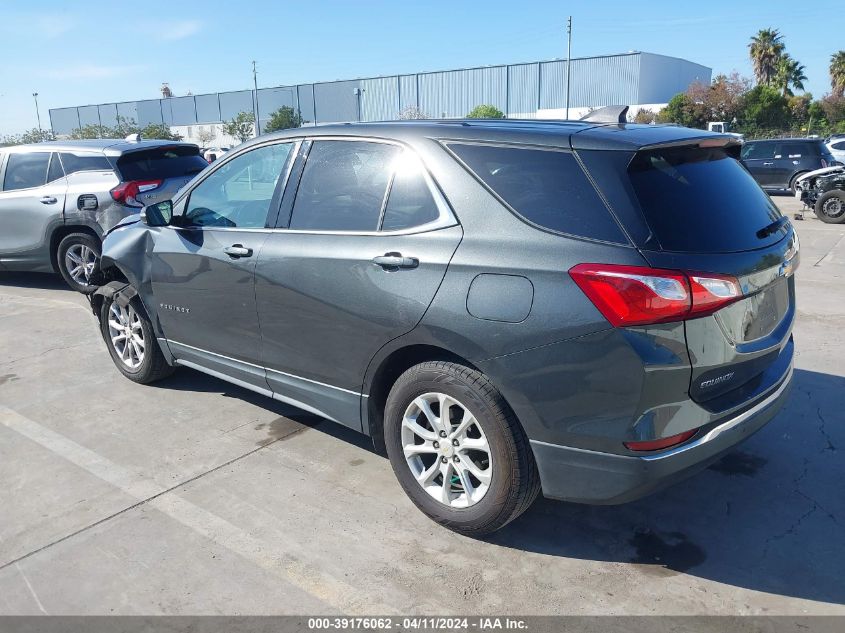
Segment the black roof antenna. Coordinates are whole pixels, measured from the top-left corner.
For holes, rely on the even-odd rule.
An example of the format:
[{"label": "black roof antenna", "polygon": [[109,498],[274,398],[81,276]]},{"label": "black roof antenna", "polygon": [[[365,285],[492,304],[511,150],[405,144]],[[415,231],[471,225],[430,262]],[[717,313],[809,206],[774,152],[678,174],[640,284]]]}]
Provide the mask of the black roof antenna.
[{"label": "black roof antenna", "polygon": [[629,107],[620,105],[610,105],[595,110],[581,117],[580,121],[603,123],[627,123],[627,114]]}]

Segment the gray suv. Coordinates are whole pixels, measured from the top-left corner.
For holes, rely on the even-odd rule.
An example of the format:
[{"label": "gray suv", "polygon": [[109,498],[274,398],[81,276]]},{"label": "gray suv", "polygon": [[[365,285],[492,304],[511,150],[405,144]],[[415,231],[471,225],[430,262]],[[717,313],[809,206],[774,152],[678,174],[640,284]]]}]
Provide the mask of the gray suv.
[{"label": "gray suv", "polygon": [[103,272],[109,279],[91,298],[113,363],[127,378],[145,384],[166,377],[177,365],[199,370],[365,433],[387,454],[403,489],[424,513],[453,530],[477,536],[498,529],[523,512],[538,495],[598,505],[632,500],[698,470],[766,424],[782,407],[791,383],[798,243],[792,227],[739,162],[739,146],[733,137],[677,127],[561,122],[478,120],[340,125],[263,136],[228,153],[174,199],[150,206],[112,231],[104,241]]},{"label": "gray suv", "polygon": [[85,141],[52,142],[1,148],[0,156],[0,270],[58,271],[73,289],[83,292],[95,289],[90,282],[97,268],[102,234],[128,215],[135,214],[146,204],[172,198],[181,187],[206,166],[195,145],[166,141],[93,140]]}]

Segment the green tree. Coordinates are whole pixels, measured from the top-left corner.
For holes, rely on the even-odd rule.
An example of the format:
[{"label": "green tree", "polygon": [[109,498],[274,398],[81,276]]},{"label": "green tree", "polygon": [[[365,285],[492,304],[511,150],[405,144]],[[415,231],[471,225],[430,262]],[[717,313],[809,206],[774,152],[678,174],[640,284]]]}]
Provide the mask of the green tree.
[{"label": "green tree", "polygon": [[773,84],[781,90],[783,96],[791,96],[793,93],[791,88],[804,91],[804,81],[808,80],[804,73],[805,67],[788,54],[783,54],[779,60]]},{"label": "green tree", "polygon": [[223,123],[223,132],[228,135],[236,138],[242,143],[253,136],[255,118],[253,113],[247,112],[240,112],[234,118],[227,122]]},{"label": "green tree", "polygon": [[51,130],[46,130],[33,128],[19,135],[4,136],[0,145],[10,145],[29,144],[55,140],[55,136]]},{"label": "green tree", "polygon": [[757,85],[744,95],[740,120],[740,126],[745,132],[754,135],[764,131],[783,130],[787,128],[790,121],[789,102],[777,89],[767,85]]},{"label": "green tree", "polygon": [[840,50],[832,55],[829,70],[832,89],[832,93],[834,97],[842,97],[845,92],[845,50]]},{"label": "green tree", "polygon": [[114,133],[110,128],[97,124],[88,124],[71,131],[70,138],[74,140],[89,139],[114,138]]},{"label": "green tree", "polygon": [[650,124],[656,121],[657,114],[651,109],[644,108],[637,111],[635,116],[633,118],[634,123],[646,124]]},{"label": "green tree", "polygon": [[283,106],[272,113],[269,120],[264,127],[264,132],[267,133],[288,129],[301,127],[304,122],[300,112],[289,106]]},{"label": "green tree", "polygon": [[703,128],[707,122],[707,115],[703,104],[697,103],[686,93],[678,93],[669,102],[658,114],[657,121],[665,123],[673,123],[687,127]]},{"label": "green tree", "polygon": [[758,83],[768,85],[774,81],[777,71],[779,61],[784,51],[783,37],[777,29],[761,29],[757,34],[752,37],[749,46],[749,53],[754,69],[754,73]]},{"label": "green tree", "polygon": [[138,131],[143,139],[169,140],[174,141],[181,141],[183,137],[180,134],[172,132],[170,127],[164,124],[150,124]]},{"label": "green tree", "polygon": [[468,113],[466,118],[481,119],[504,119],[505,117],[504,113],[493,105],[483,104],[484,105],[479,105],[472,109],[471,113]]}]

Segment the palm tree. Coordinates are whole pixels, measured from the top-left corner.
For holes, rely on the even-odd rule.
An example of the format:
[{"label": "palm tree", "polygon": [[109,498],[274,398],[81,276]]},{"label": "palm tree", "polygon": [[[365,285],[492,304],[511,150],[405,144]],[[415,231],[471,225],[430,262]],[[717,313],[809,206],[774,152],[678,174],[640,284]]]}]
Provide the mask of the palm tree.
[{"label": "palm tree", "polygon": [[803,82],[808,79],[804,73],[805,67],[788,54],[783,54],[778,63],[774,80],[776,86],[782,90],[783,96],[792,96],[793,93],[791,87],[803,91],[804,87]]},{"label": "palm tree", "polygon": [[831,62],[829,68],[832,90],[834,96],[841,97],[845,94],[845,50],[841,50],[831,56]]},{"label": "palm tree", "polygon": [[770,84],[774,81],[777,71],[778,63],[783,53],[784,45],[782,36],[777,29],[761,29],[756,35],[752,37],[749,46],[749,53],[753,64],[755,77],[760,84]]}]

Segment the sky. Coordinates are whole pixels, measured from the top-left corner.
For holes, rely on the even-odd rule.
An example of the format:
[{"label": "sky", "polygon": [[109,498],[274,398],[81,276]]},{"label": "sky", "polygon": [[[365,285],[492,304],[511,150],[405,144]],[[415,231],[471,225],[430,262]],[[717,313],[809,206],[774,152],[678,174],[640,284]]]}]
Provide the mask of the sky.
[{"label": "sky", "polygon": [[806,89],[818,97],[830,91],[827,68],[831,54],[845,45],[845,15],[841,0],[815,0],[811,2],[715,0],[705,2],[529,1],[442,1],[408,2],[375,0],[275,2],[259,0],[185,2],[142,0],[131,2],[64,0],[0,0],[0,137],[37,127],[33,93],[37,91],[43,127],[49,127],[49,108],[160,97],[161,82],[168,82],[175,95],[252,88],[252,59],[257,61],[259,87],[551,59],[566,57],[566,19],[573,17],[573,58],[638,50],[683,58],[713,68],[714,74],[734,71],[752,76],[747,47],[749,38],[760,28],[775,27],[785,36],[786,50],[806,66]]}]

